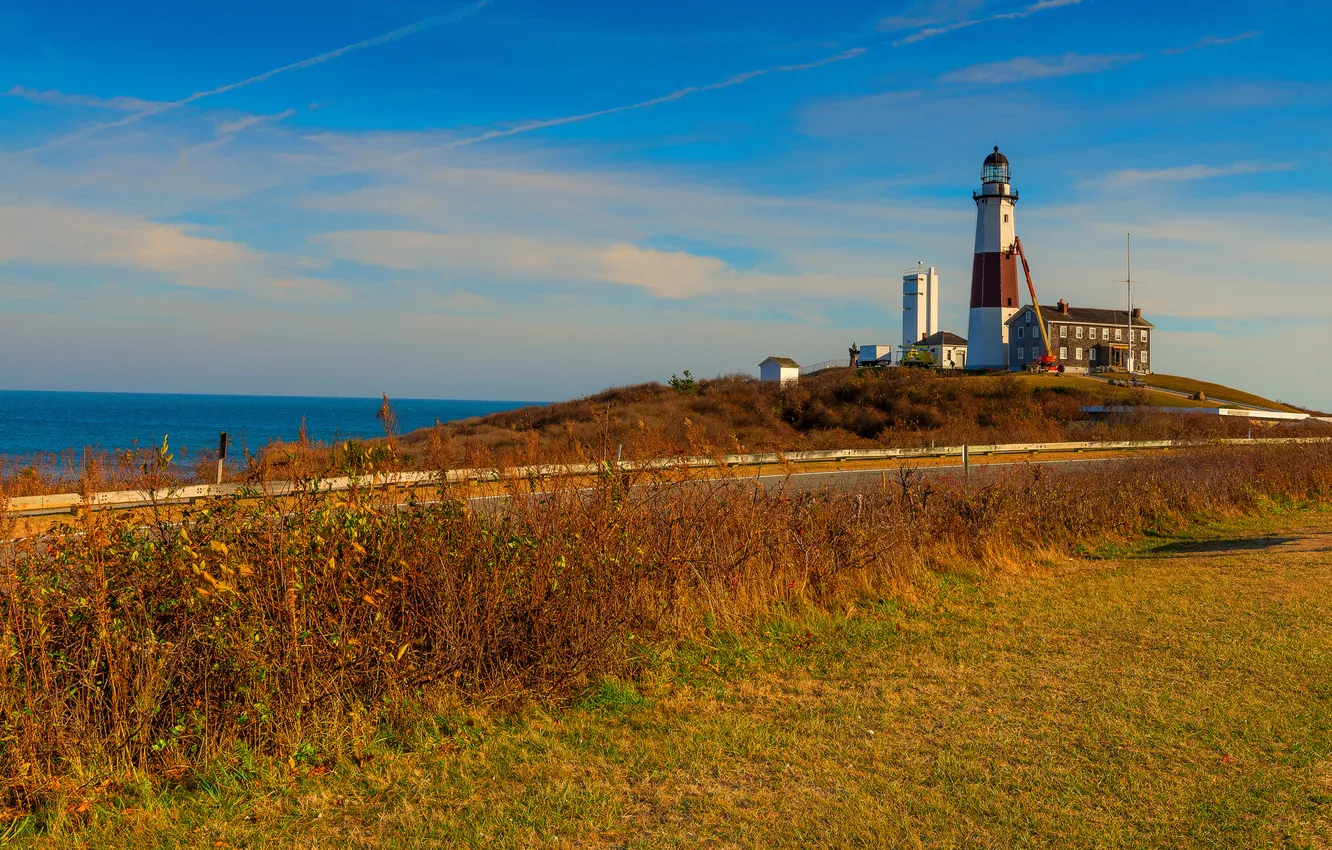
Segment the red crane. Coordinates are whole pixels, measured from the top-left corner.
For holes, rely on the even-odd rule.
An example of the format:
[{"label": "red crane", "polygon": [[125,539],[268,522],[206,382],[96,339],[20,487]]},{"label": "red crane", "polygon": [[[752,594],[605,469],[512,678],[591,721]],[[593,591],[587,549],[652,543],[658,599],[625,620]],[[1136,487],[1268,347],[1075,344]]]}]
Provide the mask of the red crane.
[{"label": "red crane", "polygon": [[1021,260],[1033,306],[1036,313],[1044,347],[1044,354],[1035,361],[1038,371],[1054,373],[1058,371],[1057,359],[1053,356],[1046,327],[1041,312],[1029,265],[1022,247],[1021,238],[1015,238],[1015,248]]}]

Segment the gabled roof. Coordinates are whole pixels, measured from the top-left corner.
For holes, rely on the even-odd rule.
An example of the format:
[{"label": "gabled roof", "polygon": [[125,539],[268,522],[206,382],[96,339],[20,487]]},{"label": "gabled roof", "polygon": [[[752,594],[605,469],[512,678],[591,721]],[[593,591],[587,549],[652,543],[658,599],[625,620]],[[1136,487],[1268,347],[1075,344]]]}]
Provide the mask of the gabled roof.
[{"label": "gabled roof", "polygon": [[967,340],[954,333],[946,331],[940,331],[921,340],[919,344],[928,345],[949,345],[964,346],[967,344]]},{"label": "gabled roof", "polygon": [[770,362],[772,362],[782,367],[799,368],[799,364],[794,359],[787,357],[770,356],[758,365],[762,366]]},{"label": "gabled roof", "polygon": [[[1129,311],[1097,308],[1088,308],[1069,306],[1064,314],[1057,305],[1041,305],[1041,311],[1046,321],[1073,322],[1092,324],[1126,326],[1128,322]],[[1143,317],[1133,318],[1133,327],[1154,328],[1153,324]],[[1007,321],[1011,324],[1022,313],[1031,309],[1030,305],[1026,305]]]}]

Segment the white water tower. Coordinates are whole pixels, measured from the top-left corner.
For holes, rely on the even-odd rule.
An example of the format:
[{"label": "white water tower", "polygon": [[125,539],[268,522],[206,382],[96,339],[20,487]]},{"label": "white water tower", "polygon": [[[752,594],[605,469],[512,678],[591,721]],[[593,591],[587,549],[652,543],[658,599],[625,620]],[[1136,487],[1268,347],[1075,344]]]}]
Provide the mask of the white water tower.
[{"label": "white water tower", "polygon": [[938,274],[935,267],[926,268],[919,262],[916,268],[907,270],[903,277],[902,346],[906,347],[938,331]]}]

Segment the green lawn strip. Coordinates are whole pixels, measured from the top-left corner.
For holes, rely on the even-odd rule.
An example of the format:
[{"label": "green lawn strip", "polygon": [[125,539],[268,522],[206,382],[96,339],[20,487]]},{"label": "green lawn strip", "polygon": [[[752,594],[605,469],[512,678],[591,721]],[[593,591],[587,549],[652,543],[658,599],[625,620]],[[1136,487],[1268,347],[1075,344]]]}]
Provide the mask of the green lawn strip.
[{"label": "green lawn strip", "polygon": [[657,657],[642,683],[604,682],[565,712],[533,708],[502,720],[460,713],[422,722],[405,740],[380,740],[320,778],[292,780],[288,765],[220,772],[190,787],[129,796],[41,839],[49,846],[415,847],[424,845],[493,847],[898,846],[965,847],[1316,847],[1332,828],[1332,556],[1314,546],[1206,546],[1217,541],[1315,540],[1332,529],[1329,512],[1284,512],[1152,537],[1104,559],[1042,567],[1031,580],[946,576],[915,604],[883,603],[844,614],[785,611],[745,635],[716,634]]}]

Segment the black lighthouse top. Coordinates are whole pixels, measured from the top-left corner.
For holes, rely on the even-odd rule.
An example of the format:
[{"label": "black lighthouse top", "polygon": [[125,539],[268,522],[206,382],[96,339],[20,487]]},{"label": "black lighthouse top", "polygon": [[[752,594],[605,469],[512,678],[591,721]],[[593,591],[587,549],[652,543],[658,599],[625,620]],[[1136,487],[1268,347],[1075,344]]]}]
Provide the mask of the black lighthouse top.
[{"label": "black lighthouse top", "polygon": [[994,151],[984,161],[982,172],[982,184],[999,183],[1005,184],[1010,183],[1010,169],[1008,157],[999,152],[998,146],[994,146]]}]

